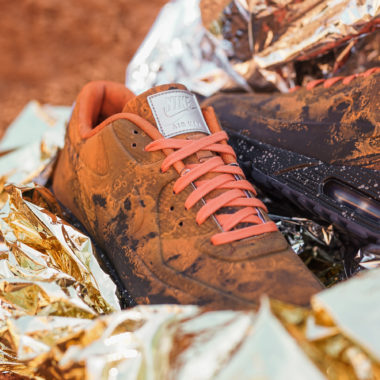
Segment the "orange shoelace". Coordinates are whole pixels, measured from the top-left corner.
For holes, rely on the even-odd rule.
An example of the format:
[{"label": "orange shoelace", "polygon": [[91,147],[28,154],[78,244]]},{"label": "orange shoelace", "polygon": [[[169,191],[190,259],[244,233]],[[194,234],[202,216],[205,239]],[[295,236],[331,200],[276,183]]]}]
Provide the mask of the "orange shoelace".
[{"label": "orange shoelace", "polygon": [[[278,231],[274,222],[265,222],[259,217],[257,207],[267,211],[265,205],[258,199],[254,197],[256,193],[252,185],[246,180],[243,172],[237,164],[226,164],[221,156],[217,155],[198,164],[191,164],[185,165],[178,179],[175,183],[173,190],[177,195],[189,185],[193,184],[194,190],[188,197],[185,203],[185,208],[190,210],[198,201],[203,200],[204,204],[198,212],[196,218],[197,224],[203,224],[211,215],[215,217],[223,232],[213,235],[211,240],[214,245],[224,244],[272,231]],[[227,135],[223,130],[197,140],[176,139],[172,138],[166,139],[162,138],[154,141],[145,147],[145,151],[155,151],[162,150],[168,153],[162,164],[161,169],[163,173],[176,164],[200,151],[208,151],[220,154],[230,154],[236,159],[234,151],[230,146],[224,143],[229,139]],[[214,214],[223,207],[243,207],[232,214]],[[218,189],[224,189],[222,193],[214,198],[205,201],[203,197]],[[199,178],[208,173],[219,173],[219,175],[211,179],[199,180]],[[240,223],[249,223],[254,225],[246,227],[233,229]]]},{"label": "orange shoelace", "polygon": [[[316,87],[323,84],[323,88],[328,88],[332,86],[336,83],[340,81],[342,81],[342,83],[346,85],[350,83],[354,79],[362,77],[366,77],[375,73],[380,72],[380,67],[374,67],[362,73],[354,74],[353,74],[349,76],[338,76],[327,79],[317,79],[312,81],[307,84],[305,88],[308,90],[311,90]],[[293,88],[288,92],[293,92],[303,87],[297,86]]]}]

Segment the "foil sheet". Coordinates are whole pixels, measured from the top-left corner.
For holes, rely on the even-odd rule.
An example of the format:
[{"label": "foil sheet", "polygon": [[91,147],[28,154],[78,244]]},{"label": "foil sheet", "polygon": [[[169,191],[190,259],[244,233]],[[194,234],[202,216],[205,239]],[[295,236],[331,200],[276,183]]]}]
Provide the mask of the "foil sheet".
[{"label": "foil sheet", "polygon": [[[0,218],[1,260],[1,288],[8,291],[12,288],[18,294],[23,293],[22,288],[33,287],[32,297],[27,302],[15,303],[9,304],[21,313],[49,315],[58,315],[62,313],[66,315],[86,315],[89,319],[98,313],[106,313],[120,309],[119,302],[115,294],[116,288],[110,278],[99,266],[90,238],[73,227],[60,218],[61,209],[54,197],[46,188],[35,185],[24,186],[6,185],[1,189]],[[9,300],[14,299],[11,295]],[[40,294],[44,293],[43,298]]]},{"label": "foil sheet", "polygon": [[[338,325],[343,334],[348,338],[362,345],[370,356],[376,361],[380,363],[380,328],[373,328],[380,322],[380,304],[379,300],[380,284],[379,280],[380,270],[379,268],[364,273],[346,282],[339,284],[332,288],[318,294],[312,299],[312,304],[318,318],[323,319],[327,313],[330,316],[332,323]],[[340,299],[344,295],[344,302]],[[321,316],[317,315],[321,312]]]},{"label": "foil sheet", "polygon": [[[146,38],[127,67],[126,76],[126,84],[132,91],[139,93],[159,84],[174,82],[181,82],[191,90],[207,97],[221,89],[240,87],[246,90],[269,91],[279,90],[285,92],[297,85],[304,85],[310,80],[329,77],[341,70],[350,55],[357,56],[357,64],[360,60],[356,46],[364,38],[377,30],[380,24],[380,1],[366,0],[362,1],[342,0],[327,1],[315,0],[298,1],[294,0],[171,0],[163,9]],[[370,58],[376,64],[377,56]],[[348,74],[356,72],[352,69]]]},{"label": "foil sheet", "polygon": [[[230,49],[226,53],[231,64],[237,72],[244,76],[249,84],[257,90],[270,90],[269,84],[272,83],[279,91],[286,92],[297,85],[305,85],[304,75],[309,80],[330,77],[338,72],[341,74],[342,68],[351,54],[356,55],[358,51],[355,47],[359,41],[377,30],[380,25],[380,2],[340,0],[331,2],[315,0],[300,1],[233,0],[222,11],[208,20],[209,30],[218,31],[217,39],[230,42]],[[215,0],[203,0],[203,13],[207,13],[207,7]],[[213,28],[214,23],[219,23],[219,28]],[[348,74],[356,72],[352,69]]]},{"label": "foil sheet", "polygon": [[126,86],[137,94],[147,90],[156,85],[178,82],[184,84],[187,88],[204,96],[210,96],[230,82],[235,83],[249,91],[249,87],[246,82],[231,66],[224,51],[223,47],[212,34],[207,31],[202,25],[199,4],[199,0],[173,0],[164,6],[147,36],[128,65],[126,73]]},{"label": "foil sheet", "polygon": [[[380,3],[376,1],[362,1],[340,0],[330,1],[308,0],[302,2],[291,0],[275,0],[269,2],[265,0],[234,0],[223,9],[218,20],[218,15],[208,24],[218,21],[222,23],[220,30],[223,38],[227,38],[232,44],[233,52],[231,58],[237,61],[247,61],[252,58],[255,63],[261,68],[268,68],[289,62],[296,59],[307,59],[322,53],[343,42],[359,35],[373,30],[380,21]],[[214,2],[214,0],[203,0],[203,8],[207,8],[209,2]]]},{"label": "foil sheet", "polygon": [[25,183],[33,179],[42,185],[46,184],[52,170],[54,158],[59,148],[63,147],[66,123],[69,119],[71,112],[71,107],[59,106],[42,105],[35,101],[31,101],[26,106],[21,113],[8,128],[4,137],[0,142],[0,176],[7,176],[7,182],[16,184]]},{"label": "foil sheet", "polygon": [[[273,90],[273,87],[285,92],[296,85],[307,84],[302,79],[306,73],[310,80],[322,77],[326,78],[336,73],[345,62],[359,39],[376,30],[380,23],[380,6],[378,2],[358,2],[347,0],[329,2],[316,0],[296,1],[235,0],[223,7],[219,6],[219,12],[209,15],[208,8],[215,7],[215,3],[223,5],[223,0],[202,0],[202,11],[204,24],[225,45],[230,44],[226,54],[233,68],[245,78],[250,86],[257,90]],[[312,62],[311,60],[333,50],[334,53],[323,57],[322,62]],[[334,49],[346,41],[350,42],[339,49]],[[298,62],[308,60],[305,64]],[[322,70],[318,73],[318,65]]]},{"label": "foil sheet", "polygon": [[[159,305],[155,306],[138,306],[131,309],[102,316],[93,319],[73,318],[61,316],[22,316],[8,319],[6,329],[3,329],[2,342],[8,345],[21,347],[13,368],[14,372],[42,379],[191,379],[234,379],[238,373],[240,379],[296,380],[311,379],[356,379],[367,380],[379,378],[380,370],[379,362],[368,353],[372,346],[348,338],[327,312],[319,307],[314,310],[303,309],[273,301],[264,298],[258,312],[219,311],[213,312],[194,306]],[[379,286],[378,274],[366,282]],[[341,304],[343,292],[336,294],[333,302]],[[346,317],[345,326],[357,321]],[[377,326],[372,319],[368,328]],[[352,312],[349,303],[345,311]],[[376,296],[372,293],[372,303]]]},{"label": "foil sheet", "polygon": [[364,269],[369,269],[380,268],[380,246],[376,244],[371,244],[358,250],[357,254],[356,254],[354,259],[357,265],[355,272],[360,271]]},{"label": "foil sheet", "polygon": [[[327,288],[351,276],[354,270],[357,272],[365,268],[357,268],[358,263],[351,258],[350,254],[353,247],[348,245],[337,232],[332,225],[323,226],[309,219],[300,217],[292,216],[292,212],[288,211],[284,214],[288,216],[270,214],[271,219],[276,222],[276,224],[287,240],[289,244],[309,268],[320,280]],[[350,274],[347,273],[347,268],[350,268]]]}]

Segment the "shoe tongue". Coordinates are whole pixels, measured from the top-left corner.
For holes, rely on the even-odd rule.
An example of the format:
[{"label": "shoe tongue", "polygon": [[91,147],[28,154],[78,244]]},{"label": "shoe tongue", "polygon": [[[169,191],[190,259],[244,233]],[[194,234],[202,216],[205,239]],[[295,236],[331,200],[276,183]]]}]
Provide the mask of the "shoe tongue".
[{"label": "shoe tongue", "polygon": [[168,138],[186,134],[189,139],[193,133],[195,138],[199,133],[206,134],[210,134],[209,129],[204,119],[197,100],[194,94],[187,90],[186,87],[180,84],[169,84],[154,87],[130,100],[125,106],[122,112],[134,113],[142,117],[158,128],[163,137]]}]

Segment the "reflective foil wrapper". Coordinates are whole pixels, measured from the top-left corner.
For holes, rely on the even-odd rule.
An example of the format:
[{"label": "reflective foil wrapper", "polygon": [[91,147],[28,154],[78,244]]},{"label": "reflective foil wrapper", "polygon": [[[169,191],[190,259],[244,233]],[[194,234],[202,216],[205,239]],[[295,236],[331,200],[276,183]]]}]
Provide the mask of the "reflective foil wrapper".
[{"label": "reflective foil wrapper", "polygon": [[359,249],[354,258],[356,265],[357,266],[352,268],[354,273],[358,272],[364,269],[369,269],[380,268],[380,246],[376,244],[371,244],[366,246]]},{"label": "reflective foil wrapper", "polygon": [[276,222],[279,229],[283,234],[294,251],[304,262],[308,267],[320,280],[327,288],[349,277],[347,273],[347,266],[351,270],[350,275],[355,267],[358,273],[356,262],[352,259],[347,259],[351,253],[349,247],[345,246],[344,242],[332,225],[323,226],[309,219],[293,216],[288,211],[287,216],[276,215],[270,214],[271,219]]},{"label": "reflective foil wrapper", "polygon": [[[377,295],[367,290],[379,290],[379,270],[362,277],[322,293],[313,300],[314,309],[310,310],[263,299],[259,311],[208,311],[195,306],[178,306],[172,305],[140,306],[91,319],[48,315],[9,317],[2,333],[2,348],[15,345],[22,348],[13,359],[14,372],[42,379],[234,379],[238,374],[241,379],[292,379],[296,380],[349,379],[377,379],[380,374],[378,333],[369,336],[376,327],[375,318],[379,318]],[[343,301],[344,295],[352,293],[353,287],[366,291],[365,301],[358,305],[355,297],[349,297],[350,302]]]},{"label": "reflective foil wrapper", "polygon": [[37,183],[45,185],[53,169],[54,158],[59,148],[63,147],[65,130],[66,124],[70,116],[71,111],[71,107],[61,106],[42,105],[35,101],[31,101],[25,107],[20,114],[8,128],[2,140],[0,140],[0,176],[6,176],[8,182],[17,183],[25,183],[33,179]]},{"label": "reflective foil wrapper", "polygon": [[[330,1],[310,0],[303,1],[291,0],[171,0],[163,9],[149,33],[127,68],[126,84],[132,91],[139,93],[155,85],[180,81],[191,90],[203,96],[209,96],[221,89],[239,87],[249,91],[271,91],[278,90],[285,92],[297,85],[303,85],[314,79],[327,78],[337,73],[344,74],[344,65],[349,68],[348,75],[356,72],[348,61],[354,60],[356,70],[362,71],[369,66],[379,64],[379,39],[371,37],[380,27],[380,5],[378,1],[368,0],[359,1],[343,0]],[[365,56],[366,64],[362,67],[362,53],[367,49]]]},{"label": "reflective foil wrapper", "polygon": [[[233,68],[246,79],[250,86],[258,90],[270,90],[270,83],[284,93],[297,85],[306,84],[308,80],[331,77],[344,65],[350,55],[356,53],[355,46],[359,41],[379,29],[380,23],[380,3],[372,0],[363,1],[338,0],[333,2],[315,0],[297,1],[235,0],[221,8],[225,2],[216,0],[201,0],[204,25],[225,45],[229,42],[229,49],[226,53]],[[216,2],[219,6],[219,13],[210,14],[209,10]],[[378,57],[373,57],[374,64]]]},{"label": "reflective foil wrapper", "polygon": [[[0,190],[0,325],[1,332],[0,345],[0,366],[17,372],[30,374],[30,370],[22,370],[22,361],[33,359],[36,353],[41,354],[49,350],[48,342],[58,342],[62,333],[75,333],[79,328],[83,329],[86,320],[90,320],[100,315],[120,310],[119,302],[116,296],[116,286],[100,267],[96,259],[92,244],[89,238],[62,220],[60,207],[50,192],[45,188],[35,185],[24,186],[6,185],[2,184]],[[36,335],[26,336],[27,332],[34,331],[44,325],[46,331],[40,331]],[[62,324],[59,318],[55,321],[56,317],[66,317],[69,323]],[[46,318],[54,315],[53,322]],[[10,324],[13,318],[15,325]]]},{"label": "reflective foil wrapper", "polygon": [[214,22],[222,22],[220,32],[222,37],[230,41],[233,51],[231,58],[241,62],[247,61],[253,57],[255,63],[261,68],[267,68],[288,62],[295,59],[308,59],[324,52],[339,44],[365,33],[375,30],[376,25],[380,23],[380,4],[376,1],[351,1],[347,0],[327,1],[312,0],[300,1],[289,0],[285,1],[279,0],[272,1],[260,0],[233,0],[222,11],[218,18],[207,15],[207,7],[216,0],[202,0],[205,25],[211,27]]},{"label": "reflective foil wrapper", "polygon": [[229,82],[237,83],[242,87],[249,90],[246,80],[237,73],[231,66],[224,51],[223,47],[214,36],[203,27],[199,5],[199,0],[173,0],[164,6],[146,38],[140,46],[127,68],[126,77],[126,86],[136,93],[140,93],[147,90],[156,85],[170,83],[180,82],[187,86],[189,90],[194,91],[204,96],[210,96]]}]

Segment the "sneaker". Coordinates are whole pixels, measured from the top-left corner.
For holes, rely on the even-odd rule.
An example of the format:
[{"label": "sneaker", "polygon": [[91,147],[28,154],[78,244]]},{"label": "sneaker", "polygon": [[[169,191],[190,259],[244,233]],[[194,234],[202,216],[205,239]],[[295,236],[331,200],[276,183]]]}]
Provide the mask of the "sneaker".
[{"label": "sneaker", "polygon": [[376,242],[380,241],[380,105],[380,68],[373,68],[362,74],[310,82],[305,88],[298,88],[287,94],[220,94],[206,100],[204,104],[213,106],[222,126],[228,133],[241,163],[248,165],[248,171],[257,185],[273,195],[281,195],[310,212],[318,219],[332,223],[362,241]]},{"label": "sneaker", "polygon": [[109,82],[92,82],[85,86],[78,97],[67,132],[65,146],[59,157],[53,180],[53,191],[60,202],[70,209],[108,256],[124,285],[138,304],[173,303],[207,305],[212,308],[246,308],[256,304],[261,295],[265,294],[283,301],[304,305],[309,303],[310,296],[323,287],[291,249],[272,221],[267,217],[265,205],[255,197],[255,191],[236,162],[235,152],[227,143],[227,134],[221,130],[211,108],[201,111],[194,95],[181,85],[165,85],[156,87],[136,97],[122,85]]}]

